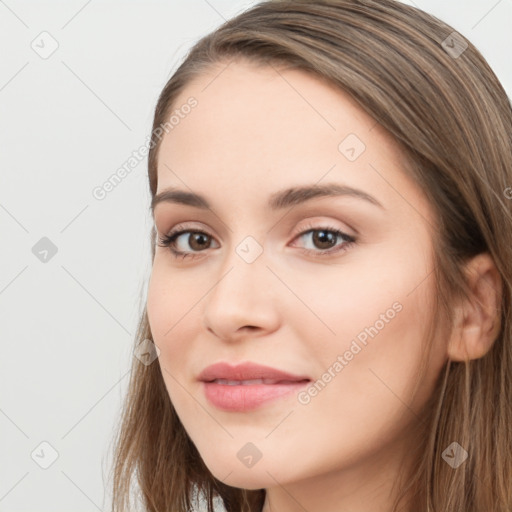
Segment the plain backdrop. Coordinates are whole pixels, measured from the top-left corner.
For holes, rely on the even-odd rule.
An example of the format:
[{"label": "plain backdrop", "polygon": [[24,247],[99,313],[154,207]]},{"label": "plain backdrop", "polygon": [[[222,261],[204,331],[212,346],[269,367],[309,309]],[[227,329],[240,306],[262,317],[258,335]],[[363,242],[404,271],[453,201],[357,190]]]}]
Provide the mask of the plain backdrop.
[{"label": "plain backdrop", "polygon": [[[226,20],[257,2],[218,0],[121,1],[105,0],[40,1],[0,0],[0,225],[1,247],[0,286],[0,511],[87,512],[110,509],[110,445],[128,382],[137,320],[143,304],[150,273],[148,159],[143,160],[101,201],[92,194],[148,139],[157,96],[192,44]],[[512,0],[415,0],[413,4],[447,22],[479,48],[511,95],[512,87],[511,42]]]}]

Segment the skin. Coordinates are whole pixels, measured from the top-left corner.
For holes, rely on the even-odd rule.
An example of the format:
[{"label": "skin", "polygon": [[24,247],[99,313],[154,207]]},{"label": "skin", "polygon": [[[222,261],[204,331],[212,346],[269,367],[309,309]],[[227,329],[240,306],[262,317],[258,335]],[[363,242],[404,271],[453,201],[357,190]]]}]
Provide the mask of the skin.
[{"label": "skin", "polygon": [[[208,210],[174,203],[157,203],[154,212],[155,226],[162,237],[179,223],[187,223],[185,229],[207,231],[206,248],[201,249],[187,234],[180,236],[177,249],[197,254],[197,258],[176,259],[167,248],[157,246],[148,290],[147,309],[153,338],[161,353],[158,359],[169,395],[182,423],[214,477],[233,487],[268,490],[264,511],[383,512],[391,509],[392,487],[415,443],[412,437],[420,413],[451,350],[448,339],[438,336],[432,347],[427,370],[414,396],[434,291],[432,237],[436,221],[427,199],[405,172],[401,152],[394,140],[345,93],[302,71],[263,67],[241,61],[216,66],[189,84],[174,104],[178,107],[193,95],[199,104],[163,138],[159,156],[157,194],[171,186],[205,195],[212,207]],[[384,316],[395,302],[402,307],[350,361],[305,405],[293,393],[247,413],[221,411],[208,402],[196,377],[204,367],[219,361],[239,362],[254,361],[317,380],[347,351],[358,334]],[[358,188],[378,199],[383,208],[352,196],[320,197],[281,211],[271,211],[266,204],[270,195],[287,187],[330,182]],[[357,238],[345,251],[321,255],[323,248],[308,229],[336,228]],[[349,161],[337,147],[348,134],[355,134],[367,147],[355,161]],[[264,251],[253,263],[246,263],[235,250],[247,236],[253,236]],[[248,441],[257,446],[262,458],[250,468],[242,464],[236,454]],[[336,249],[347,243],[335,236]]]}]

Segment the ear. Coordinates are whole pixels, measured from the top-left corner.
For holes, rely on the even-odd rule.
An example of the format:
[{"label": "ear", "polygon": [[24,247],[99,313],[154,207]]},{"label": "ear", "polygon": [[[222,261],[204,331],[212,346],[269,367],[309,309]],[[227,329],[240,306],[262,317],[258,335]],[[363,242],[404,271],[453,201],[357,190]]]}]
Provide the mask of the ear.
[{"label": "ear", "polygon": [[471,259],[466,265],[464,270],[471,293],[470,300],[464,300],[462,304],[456,307],[453,332],[447,346],[448,358],[454,361],[461,361],[481,358],[490,350],[501,328],[501,316],[499,308],[501,303],[502,285],[502,280],[493,260],[488,253],[481,253]]}]

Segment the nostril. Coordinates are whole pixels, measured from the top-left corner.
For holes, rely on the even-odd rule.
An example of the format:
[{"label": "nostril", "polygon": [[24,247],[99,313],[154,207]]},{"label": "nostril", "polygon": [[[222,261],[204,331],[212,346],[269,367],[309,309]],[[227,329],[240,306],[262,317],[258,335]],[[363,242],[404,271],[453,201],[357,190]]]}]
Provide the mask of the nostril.
[{"label": "nostril", "polygon": [[258,328],[257,326],[247,325],[248,326],[244,326],[239,329],[240,330],[257,330]]}]

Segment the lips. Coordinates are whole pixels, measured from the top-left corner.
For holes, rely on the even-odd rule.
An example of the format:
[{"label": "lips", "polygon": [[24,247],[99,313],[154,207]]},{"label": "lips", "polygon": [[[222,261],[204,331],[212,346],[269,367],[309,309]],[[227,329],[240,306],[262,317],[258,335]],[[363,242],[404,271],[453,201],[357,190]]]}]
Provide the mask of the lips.
[{"label": "lips", "polygon": [[294,392],[300,392],[312,380],[307,376],[293,374],[267,366],[249,362],[233,366],[225,362],[220,362],[205,368],[198,377],[198,381],[202,381],[201,387],[205,397],[213,406],[222,411],[233,413],[247,413],[271,404],[278,400],[290,400]]},{"label": "lips", "polygon": [[217,379],[208,382],[213,382],[218,384],[231,385],[255,385],[259,384],[272,385],[282,383],[286,383],[293,382],[288,380],[268,379],[260,379],[238,380]]},{"label": "lips", "polygon": [[214,382],[231,385],[271,384],[310,381],[311,380],[308,376],[302,375],[296,375],[267,366],[251,362],[247,362],[239,365],[231,365],[225,362],[219,362],[205,368],[198,376],[198,380],[205,382]]}]

